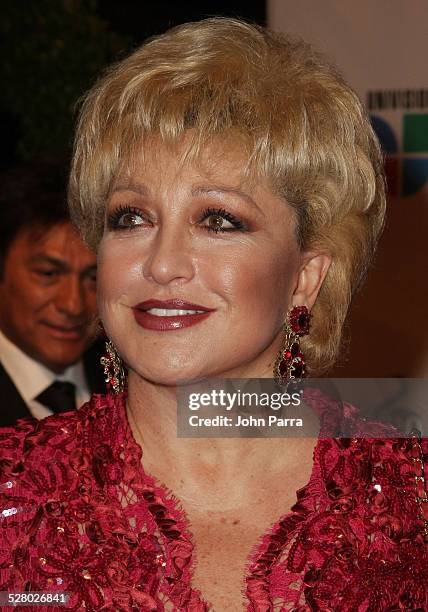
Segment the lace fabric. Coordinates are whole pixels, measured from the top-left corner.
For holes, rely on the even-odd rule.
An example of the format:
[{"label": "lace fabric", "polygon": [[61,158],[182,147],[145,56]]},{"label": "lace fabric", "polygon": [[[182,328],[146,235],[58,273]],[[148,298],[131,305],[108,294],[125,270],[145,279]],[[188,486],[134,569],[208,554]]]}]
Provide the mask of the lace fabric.
[{"label": "lace fabric", "polygon": [[[71,593],[67,606],[36,606],[33,610],[178,611],[202,612],[212,608],[192,586],[193,550],[191,531],[178,501],[142,469],[142,451],[135,441],[127,421],[124,395],[95,396],[81,410],[65,415],[54,415],[42,421],[22,420],[17,427],[0,430],[1,511],[0,548],[0,592],[35,591]],[[296,503],[255,546],[243,582],[249,611],[388,611],[428,609],[428,558],[423,536],[423,522],[415,496],[415,477],[409,439],[379,438],[382,428],[373,424],[373,438],[358,437],[360,422],[353,407],[345,407],[344,416],[353,435],[345,439],[320,437],[314,453],[313,473],[307,486],[297,492]],[[427,439],[421,440],[421,452],[428,457]]]}]

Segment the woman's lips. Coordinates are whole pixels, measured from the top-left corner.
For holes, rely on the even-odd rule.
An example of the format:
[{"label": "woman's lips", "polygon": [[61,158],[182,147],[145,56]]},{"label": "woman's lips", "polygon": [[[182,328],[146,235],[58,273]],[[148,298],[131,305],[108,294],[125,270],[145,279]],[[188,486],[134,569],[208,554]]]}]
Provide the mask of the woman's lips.
[{"label": "woman's lips", "polygon": [[134,318],[139,325],[146,329],[158,331],[167,331],[185,328],[195,325],[208,317],[213,310],[197,304],[187,302],[180,299],[171,299],[169,300],[147,300],[133,307]]}]

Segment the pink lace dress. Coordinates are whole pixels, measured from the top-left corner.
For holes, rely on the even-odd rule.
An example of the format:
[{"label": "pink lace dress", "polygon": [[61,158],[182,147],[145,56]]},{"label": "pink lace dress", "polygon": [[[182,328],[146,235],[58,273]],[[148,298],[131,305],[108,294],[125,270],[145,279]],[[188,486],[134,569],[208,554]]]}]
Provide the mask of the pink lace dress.
[{"label": "pink lace dress", "polygon": [[[135,441],[127,422],[124,396],[96,396],[78,412],[50,417],[43,421],[23,420],[17,427],[0,430],[1,511],[0,548],[0,592],[37,591],[70,593],[66,606],[33,606],[24,610],[151,611],[178,611],[201,612],[211,607],[192,586],[192,531],[176,500],[143,471],[140,448]],[[378,439],[383,427],[373,425],[373,438],[358,438],[359,428],[369,426],[356,419],[352,408],[346,408],[343,415],[353,436],[340,440],[320,437],[314,453],[313,473],[307,486],[297,492],[297,503],[261,538],[250,560],[248,575],[241,577],[248,611],[369,611],[428,610],[428,557],[423,535],[424,525],[414,489],[424,481],[415,481],[415,466],[428,451],[427,439],[419,447],[422,457],[417,457],[409,439]]]}]

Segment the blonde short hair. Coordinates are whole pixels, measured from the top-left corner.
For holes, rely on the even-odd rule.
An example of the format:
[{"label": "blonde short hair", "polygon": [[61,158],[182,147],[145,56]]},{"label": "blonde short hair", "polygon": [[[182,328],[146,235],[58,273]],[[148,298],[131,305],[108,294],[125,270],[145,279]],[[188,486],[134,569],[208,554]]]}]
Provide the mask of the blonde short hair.
[{"label": "blonde short hair", "polygon": [[229,135],[244,145],[248,160],[247,172],[267,180],[273,190],[295,208],[298,221],[298,239],[302,249],[329,251],[333,261],[313,310],[311,333],[303,342],[310,373],[319,374],[331,366],[337,355],[343,326],[352,295],[364,278],[382,228],[385,208],[383,162],[378,143],[358,97],[331,65],[306,42],[234,19],[213,18],[179,26],[145,43],[128,57],[112,67],[88,93],[82,105],[77,131],[69,188],[69,200],[72,216],[89,245],[96,248],[103,231],[105,200],[113,180],[132,159],[146,136],[157,135],[166,142],[174,142],[192,127],[191,150],[197,153],[212,137]]}]

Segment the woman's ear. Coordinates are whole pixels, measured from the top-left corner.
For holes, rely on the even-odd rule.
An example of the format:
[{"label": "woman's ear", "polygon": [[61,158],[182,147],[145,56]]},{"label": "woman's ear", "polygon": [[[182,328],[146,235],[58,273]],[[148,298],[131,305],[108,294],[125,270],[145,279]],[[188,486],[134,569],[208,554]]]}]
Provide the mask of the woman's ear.
[{"label": "woman's ear", "polygon": [[307,252],[302,254],[302,264],[297,279],[297,283],[292,298],[293,306],[302,305],[306,305],[310,311],[315,302],[323,282],[326,276],[332,261],[331,254],[324,252],[319,253]]}]

